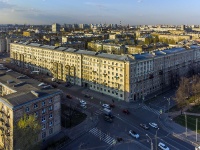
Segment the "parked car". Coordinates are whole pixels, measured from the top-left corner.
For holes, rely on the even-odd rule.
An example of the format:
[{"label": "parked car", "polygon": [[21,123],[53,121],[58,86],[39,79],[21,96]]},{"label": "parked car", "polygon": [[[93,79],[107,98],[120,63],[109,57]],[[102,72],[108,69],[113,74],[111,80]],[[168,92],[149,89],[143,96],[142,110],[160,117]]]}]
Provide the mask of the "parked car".
[{"label": "parked car", "polygon": [[141,127],[145,129],[146,130],[150,129],[149,128],[146,124],[142,124],[141,122],[140,127]]},{"label": "parked car", "polygon": [[130,114],[129,110],[127,109],[123,109],[122,112],[126,114]]},{"label": "parked car", "polygon": [[129,133],[131,136],[137,139],[139,138],[139,133],[138,135],[135,131],[131,130],[130,129]]},{"label": "parked car", "polygon": [[157,129],[158,127],[158,125],[156,123],[150,122],[149,125],[154,128]]},{"label": "parked car", "polygon": [[159,141],[158,147],[162,150],[169,150],[169,146],[168,148],[164,143],[160,142]]},{"label": "parked car", "polygon": [[112,123],[113,122],[112,118],[108,117],[110,116],[105,115],[104,118],[105,121]]},{"label": "parked car", "polygon": [[102,104],[102,107],[109,109],[110,109],[110,106],[107,104]]},{"label": "parked car", "polygon": [[87,106],[83,104],[80,105],[80,106],[85,109],[87,108]]},{"label": "parked car", "polygon": [[86,105],[87,104],[84,100],[80,100],[80,102],[82,105]]},{"label": "parked car", "polygon": [[116,106],[113,104],[108,105],[112,108],[114,108]]},{"label": "parked car", "polygon": [[65,96],[70,99],[72,99],[72,96],[68,94]]},{"label": "parked car", "polygon": [[89,98],[90,98],[90,95],[86,94],[85,93],[84,97]]}]

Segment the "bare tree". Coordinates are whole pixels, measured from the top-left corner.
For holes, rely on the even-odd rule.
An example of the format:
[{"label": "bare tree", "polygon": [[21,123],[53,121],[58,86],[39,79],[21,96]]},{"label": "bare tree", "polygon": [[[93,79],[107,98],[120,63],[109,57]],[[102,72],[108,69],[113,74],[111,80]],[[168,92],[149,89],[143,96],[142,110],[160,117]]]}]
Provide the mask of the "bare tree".
[{"label": "bare tree", "polygon": [[187,78],[181,78],[181,81],[180,81],[178,90],[176,91],[175,98],[176,101],[178,106],[181,110],[181,115],[182,113],[182,111],[184,107],[188,105],[188,99],[190,95],[190,88],[189,79]]}]

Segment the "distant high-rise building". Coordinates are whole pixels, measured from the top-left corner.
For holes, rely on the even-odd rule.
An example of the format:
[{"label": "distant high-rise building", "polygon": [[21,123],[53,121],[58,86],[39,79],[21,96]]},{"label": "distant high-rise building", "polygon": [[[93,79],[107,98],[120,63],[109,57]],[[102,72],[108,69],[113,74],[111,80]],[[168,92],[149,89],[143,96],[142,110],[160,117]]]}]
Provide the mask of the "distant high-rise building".
[{"label": "distant high-rise building", "polygon": [[80,24],[78,25],[80,29],[83,29],[84,27],[84,25],[82,24]]},{"label": "distant high-rise building", "polygon": [[52,32],[57,33],[55,32],[60,32],[60,25],[56,23],[52,24]]},{"label": "distant high-rise building", "polygon": [[185,25],[181,25],[181,30],[185,30]]}]

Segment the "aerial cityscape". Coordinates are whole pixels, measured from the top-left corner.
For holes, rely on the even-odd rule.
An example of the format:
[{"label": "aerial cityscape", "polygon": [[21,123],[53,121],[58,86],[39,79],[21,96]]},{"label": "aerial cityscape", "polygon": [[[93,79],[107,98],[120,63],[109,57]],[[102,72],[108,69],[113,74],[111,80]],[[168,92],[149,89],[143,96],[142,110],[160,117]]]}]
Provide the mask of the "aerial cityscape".
[{"label": "aerial cityscape", "polygon": [[54,0],[31,0],[27,1],[17,0],[0,0],[0,136],[0,150],[160,150],[200,150],[200,21],[198,20],[200,13],[199,9],[200,1],[196,0],[189,1],[185,0],[126,0],[122,1],[116,0],[76,0],[72,1]]}]

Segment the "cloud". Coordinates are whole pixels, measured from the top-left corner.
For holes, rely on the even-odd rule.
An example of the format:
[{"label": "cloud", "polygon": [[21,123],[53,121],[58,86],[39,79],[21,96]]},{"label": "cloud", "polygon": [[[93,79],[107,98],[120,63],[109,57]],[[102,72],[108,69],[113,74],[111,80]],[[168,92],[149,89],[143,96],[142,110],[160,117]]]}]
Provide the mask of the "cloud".
[{"label": "cloud", "polygon": [[13,7],[15,6],[13,5],[8,3],[8,1],[4,0],[0,0],[0,9],[9,9]]},{"label": "cloud", "polygon": [[141,3],[143,1],[141,0],[137,0],[138,3]]},{"label": "cloud", "polygon": [[97,3],[91,2],[85,2],[86,5],[93,6],[97,7],[101,9],[106,9],[108,7],[104,4]]}]

